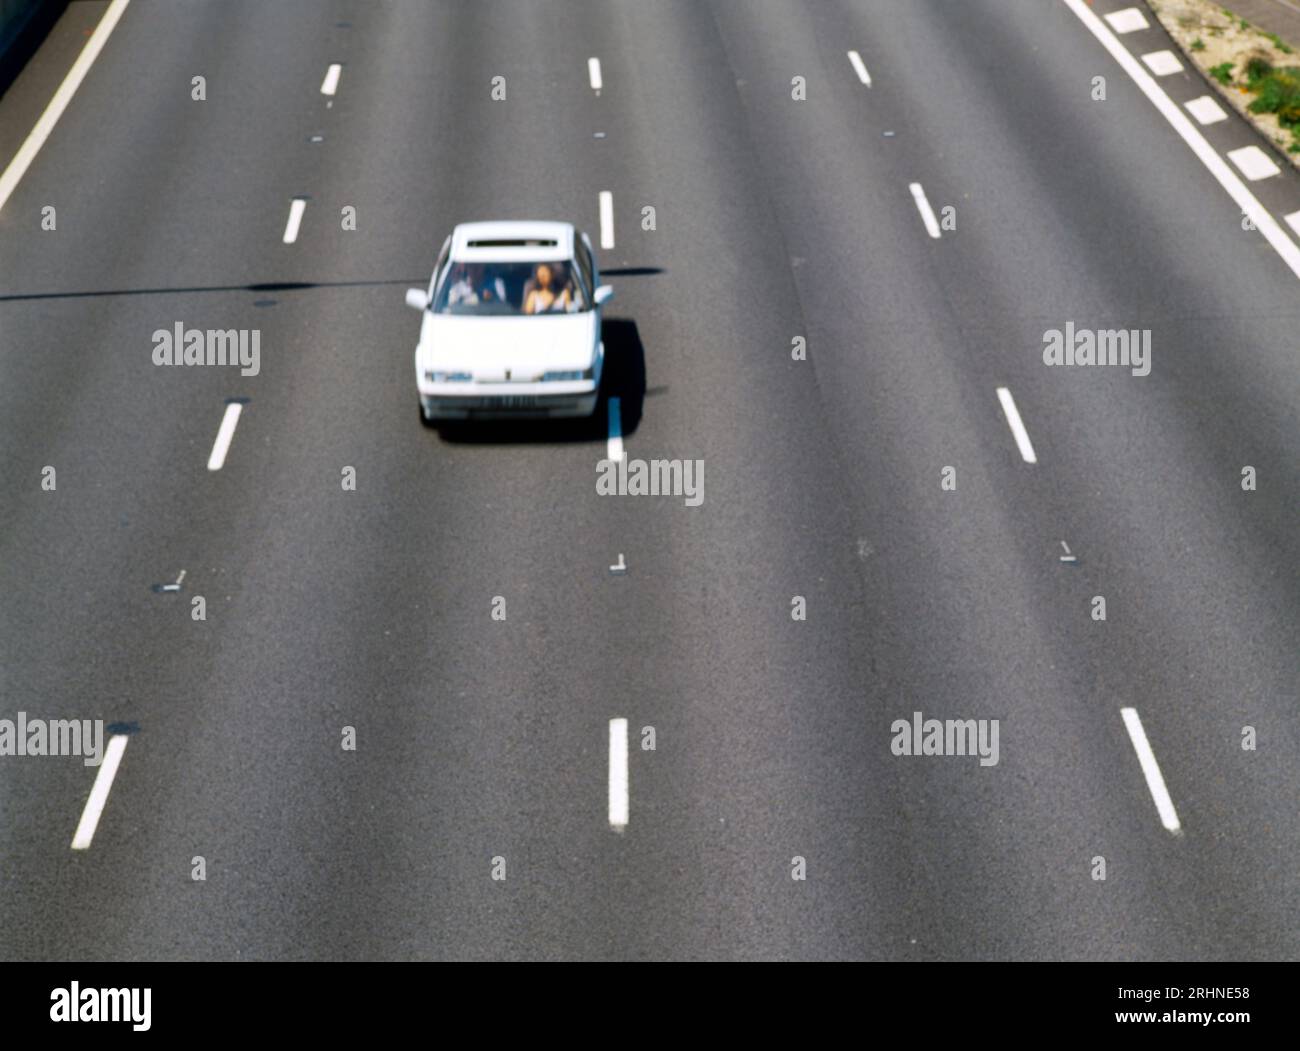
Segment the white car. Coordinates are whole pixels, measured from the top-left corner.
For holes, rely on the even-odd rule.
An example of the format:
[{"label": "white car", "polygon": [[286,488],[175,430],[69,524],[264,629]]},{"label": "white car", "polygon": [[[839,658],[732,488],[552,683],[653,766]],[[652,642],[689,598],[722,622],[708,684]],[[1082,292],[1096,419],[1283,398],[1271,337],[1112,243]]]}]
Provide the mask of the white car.
[{"label": "white car", "polygon": [[456,226],[440,251],[428,290],[408,289],[405,301],[424,315],[414,361],[422,415],[425,422],[477,418],[592,416],[596,408],[604,360],[600,307],[613,293],[612,287],[600,285],[590,241],[567,222],[469,222]]}]

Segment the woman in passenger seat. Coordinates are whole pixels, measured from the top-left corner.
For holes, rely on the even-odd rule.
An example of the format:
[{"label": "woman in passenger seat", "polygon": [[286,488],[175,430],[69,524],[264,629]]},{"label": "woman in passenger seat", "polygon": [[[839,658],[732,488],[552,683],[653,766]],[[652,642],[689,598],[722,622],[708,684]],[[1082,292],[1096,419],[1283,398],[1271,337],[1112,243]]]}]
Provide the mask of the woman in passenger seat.
[{"label": "woman in passenger seat", "polygon": [[553,311],[566,311],[571,301],[571,294],[567,286],[557,295],[555,273],[550,264],[542,263],[536,267],[533,280],[525,297],[523,308],[524,314],[538,314]]}]

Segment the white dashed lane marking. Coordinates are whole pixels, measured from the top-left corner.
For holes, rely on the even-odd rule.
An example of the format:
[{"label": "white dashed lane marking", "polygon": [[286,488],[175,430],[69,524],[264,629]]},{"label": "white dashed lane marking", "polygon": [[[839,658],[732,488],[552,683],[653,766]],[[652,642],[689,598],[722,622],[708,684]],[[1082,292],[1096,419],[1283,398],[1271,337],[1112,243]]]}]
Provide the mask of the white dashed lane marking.
[{"label": "white dashed lane marking", "polygon": [[232,402],[227,404],[207,465],[208,471],[218,471],[223,467],[243,406],[241,402]]},{"label": "white dashed lane marking", "polygon": [[1163,825],[1169,832],[1180,832],[1181,825],[1155,756],[1137,712],[1132,708],[1121,708],[1121,714],[1138,757],[1140,765]]},{"label": "white dashed lane marking", "polygon": [[1256,181],[1280,174],[1280,169],[1260,147],[1252,145],[1229,151],[1227,155],[1249,181]]},{"label": "white dashed lane marking", "polygon": [[922,187],[920,183],[910,183],[909,188],[927,231],[931,237],[937,239],[941,237],[939,224]]},{"label": "white dashed lane marking", "polygon": [[1136,8],[1128,8],[1108,14],[1104,16],[1106,21],[1116,33],[1124,34],[1149,28],[1149,24],[1140,10]]},{"label": "white dashed lane marking", "polygon": [[332,96],[336,93],[341,73],[341,65],[336,63],[329,66],[321,86],[320,90],[323,95]]},{"label": "white dashed lane marking", "polygon": [[872,81],[869,73],[858,51],[854,50],[849,50],[847,55],[858,77],[862,83],[868,87],[872,87]]},{"label": "white dashed lane marking", "polygon": [[600,191],[599,196],[600,236],[600,244],[602,249],[611,249],[615,247],[613,202],[611,191]]},{"label": "white dashed lane marking", "polygon": [[1205,95],[1184,104],[1189,113],[1202,125],[1216,123],[1227,119],[1227,114],[1211,96]]},{"label": "white dashed lane marking", "polygon": [[609,724],[608,773],[608,816],[611,829],[621,833],[628,824],[629,814],[628,757],[628,723],[626,718],[613,718]]},{"label": "white dashed lane marking", "polygon": [[624,445],[622,436],[621,415],[621,402],[619,397],[609,397],[607,404],[608,425],[607,458],[615,463],[624,457]]},{"label": "white dashed lane marking", "polygon": [[1142,55],[1142,60],[1156,76],[1167,76],[1183,71],[1183,66],[1171,50],[1162,50]]},{"label": "white dashed lane marking", "polygon": [[998,387],[997,394],[1005,416],[1023,460],[1028,463],[1033,464],[1037,463],[1036,454],[1028,434],[1009,389],[1005,387]]},{"label": "white dashed lane marking", "polygon": [[283,237],[283,243],[288,244],[295,243],[298,236],[307,201],[302,198],[296,198],[291,201],[291,206]]},{"label": "white dashed lane marking", "polygon": [[590,85],[593,90],[598,93],[602,90],[603,83],[600,59],[596,57],[590,57],[588,60],[588,68]]},{"label": "white dashed lane marking", "polygon": [[109,739],[104,755],[70,847],[75,850],[84,850],[90,847],[128,740],[128,736],[118,734]]}]

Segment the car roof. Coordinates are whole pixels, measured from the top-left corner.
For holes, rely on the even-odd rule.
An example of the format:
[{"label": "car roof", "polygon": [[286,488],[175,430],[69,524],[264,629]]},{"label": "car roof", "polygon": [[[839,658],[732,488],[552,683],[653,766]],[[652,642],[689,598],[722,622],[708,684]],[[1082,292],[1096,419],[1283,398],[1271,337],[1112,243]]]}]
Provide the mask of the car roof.
[{"label": "car roof", "polygon": [[571,260],[574,255],[575,230],[571,223],[548,221],[493,221],[465,223],[456,226],[452,235],[451,259],[458,261],[548,261]]}]

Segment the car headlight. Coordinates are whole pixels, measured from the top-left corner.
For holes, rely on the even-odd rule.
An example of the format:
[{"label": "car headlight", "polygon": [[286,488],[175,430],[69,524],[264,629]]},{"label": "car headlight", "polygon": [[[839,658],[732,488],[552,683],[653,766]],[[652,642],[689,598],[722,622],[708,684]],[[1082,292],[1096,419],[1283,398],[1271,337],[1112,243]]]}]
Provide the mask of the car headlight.
[{"label": "car headlight", "polygon": [[452,373],[435,371],[426,371],[425,376],[427,381],[436,383],[449,382],[470,382],[473,378],[472,374],[463,372]]},{"label": "car headlight", "polygon": [[560,371],[545,372],[542,378],[542,382],[575,381],[593,378],[594,374],[594,365],[584,370]]}]

